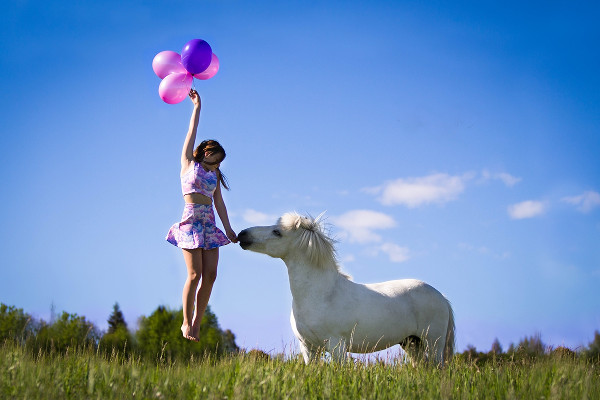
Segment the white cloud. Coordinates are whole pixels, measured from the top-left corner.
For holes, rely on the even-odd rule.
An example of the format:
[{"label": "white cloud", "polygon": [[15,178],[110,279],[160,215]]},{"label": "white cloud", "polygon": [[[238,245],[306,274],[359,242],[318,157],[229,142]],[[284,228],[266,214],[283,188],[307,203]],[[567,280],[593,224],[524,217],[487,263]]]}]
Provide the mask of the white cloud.
[{"label": "white cloud", "polygon": [[381,241],[381,237],[374,232],[375,230],[386,229],[396,226],[395,220],[390,216],[379,212],[368,210],[352,210],[340,216],[334,217],[330,217],[333,223],[340,227],[349,238],[351,242],[365,243],[372,242],[377,242]]},{"label": "white cloud", "polygon": [[513,186],[522,180],[522,178],[516,177],[504,172],[498,173],[491,173],[487,170],[483,170],[481,173],[482,179],[485,181],[492,179],[502,181],[508,188]]},{"label": "white cloud", "polygon": [[272,225],[276,223],[278,216],[266,214],[252,209],[248,209],[244,211],[242,216],[245,222],[256,225]]},{"label": "white cloud", "polygon": [[396,244],[387,242],[381,245],[379,249],[388,255],[391,262],[400,263],[406,261],[410,258],[409,249],[406,247],[402,247]]},{"label": "white cloud", "polygon": [[584,213],[590,212],[593,209],[600,206],[600,193],[593,191],[587,191],[582,194],[578,196],[568,197],[563,198],[562,201],[576,206],[578,210]]},{"label": "white cloud", "polygon": [[513,219],[523,219],[535,217],[544,214],[546,210],[546,204],[540,201],[531,201],[531,200],[515,204],[508,207],[508,212],[509,216]]},{"label": "white cloud", "polygon": [[494,175],[495,178],[501,180],[506,186],[511,187],[522,180],[521,178],[517,177],[515,177],[507,173],[499,173]]},{"label": "white cloud", "polygon": [[430,203],[443,203],[454,200],[464,191],[466,181],[472,177],[471,173],[460,176],[453,176],[443,173],[438,173],[422,177],[402,178],[388,182],[381,186],[377,187],[364,189],[368,193],[379,195],[378,200],[385,205],[404,205],[411,208]]}]

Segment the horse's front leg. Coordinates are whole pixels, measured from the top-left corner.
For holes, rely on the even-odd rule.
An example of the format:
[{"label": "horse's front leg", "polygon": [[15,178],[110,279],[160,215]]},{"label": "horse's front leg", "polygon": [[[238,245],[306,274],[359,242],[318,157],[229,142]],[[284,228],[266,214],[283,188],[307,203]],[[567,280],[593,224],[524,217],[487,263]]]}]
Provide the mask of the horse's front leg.
[{"label": "horse's front leg", "polygon": [[309,364],[311,360],[315,359],[322,349],[318,349],[313,346],[305,341],[304,337],[300,333],[294,315],[293,309],[290,317],[290,321],[292,329],[295,335],[298,340],[300,350],[305,362],[305,364]]},{"label": "horse's front leg", "polygon": [[314,360],[318,353],[312,346],[308,345],[301,340],[299,340],[299,345],[301,353],[305,362],[305,364],[309,364],[311,360]]}]

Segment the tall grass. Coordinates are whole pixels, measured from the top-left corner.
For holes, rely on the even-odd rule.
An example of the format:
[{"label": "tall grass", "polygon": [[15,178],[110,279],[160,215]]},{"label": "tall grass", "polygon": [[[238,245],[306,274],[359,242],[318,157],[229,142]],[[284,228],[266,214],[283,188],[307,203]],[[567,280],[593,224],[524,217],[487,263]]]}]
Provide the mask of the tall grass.
[{"label": "tall grass", "polygon": [[443,369],[422,365],[351,362],[340,364],[321,361],[307,366],[297,357],[287,360],[257,357],[252,354],[239,354],[217,358],[191,359],[185,362],[168,362],[158,354],[155,363],[131,356],[124,357],[117,349],[109,355],[87,348],[69,349],[66,353],[42,352],[35,353],[20,345],[6,341],[0,348],[0,398],[78,398],[121,399],[125,398],[190,399],[206,398],[211,399],[361,399],[455,399],[512,398],[600,399],[600,370],[597,364],[592,364],[576,357],[544,357],[533,360],[493,360],[480,365],[459,356]]}]

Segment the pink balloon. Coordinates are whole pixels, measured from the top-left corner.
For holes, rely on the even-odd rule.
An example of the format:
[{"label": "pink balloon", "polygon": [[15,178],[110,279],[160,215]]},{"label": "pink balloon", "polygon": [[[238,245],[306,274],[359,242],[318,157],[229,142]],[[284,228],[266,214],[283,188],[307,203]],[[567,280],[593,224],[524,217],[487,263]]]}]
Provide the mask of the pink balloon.
[{"label": "pink balloon", "polygon": [[188,95],[192,85],[193,81],[192,75],[186,72],[187,73],[172,73],[165,77],[161,82],[159,86],[159,95],[163,101],[169,104],[175,104],[184,100]]},{"label": "pink balloon", "polygon": [[207,69],[202,72],[195,74],[194,75],[195,78],[202,80],[206,80],[212,78],[218,72],[219,68],[219,60],[213,52],[212,55],[211,61]]},{"label": "pink balloon", "polygon": [[186,73],[187,71],[181,62],[181,56],[177,53],[173,51],[162,51],[155,56],[152,63],[152,67],[155,73],[159,78],[163,79],[168,75],[174,73]]}]

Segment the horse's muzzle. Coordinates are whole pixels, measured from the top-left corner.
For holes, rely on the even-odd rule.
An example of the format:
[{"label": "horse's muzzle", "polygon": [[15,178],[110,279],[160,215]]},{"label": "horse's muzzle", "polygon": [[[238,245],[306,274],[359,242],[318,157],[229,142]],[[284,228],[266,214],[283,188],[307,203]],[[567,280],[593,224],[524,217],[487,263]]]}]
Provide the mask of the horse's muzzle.
[{"label": "horse's muzzle", "polygon": [[251,236],[247,228],[238,234],[238,240],[241,248],[245,250],[246,250],[251,246],[252,242]]}]

